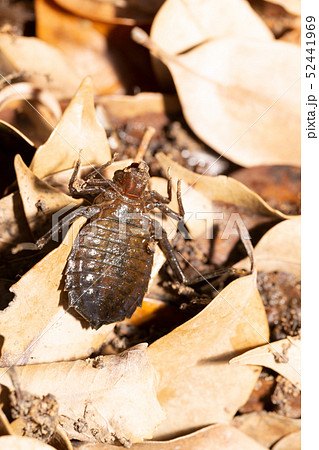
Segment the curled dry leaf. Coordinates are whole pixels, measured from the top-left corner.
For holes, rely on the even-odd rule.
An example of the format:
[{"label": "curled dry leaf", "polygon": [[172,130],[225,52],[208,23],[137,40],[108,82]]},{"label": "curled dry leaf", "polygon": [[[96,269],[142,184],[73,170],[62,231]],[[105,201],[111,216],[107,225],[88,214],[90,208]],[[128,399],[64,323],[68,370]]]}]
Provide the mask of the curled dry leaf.
[{"label": "curled dry leaf", "polygon": [[301,419],[294,419],[270,412],[263,411],[257,413],[255,412],[238,416],[233,419],[232,424],[234,426],[266,447],[269,448],[280,439],[287,435],[296,431],[300,431],[301,423]]},{"label": "curled dry leaf", "polygon": [[49,91],[39,88],[31,83],[26,81],[11,83],[0,90],[0,110],[2,110],[11,102],[24,99],[25,100],[31,101],[31,100],[40,102],[49,112],[54,123],[57,123],[60,118],[62,114],[60,105],[54,95]]},{"label": "curled dry leaf", "polygon": [[1,348],[0,367],[7,367],[13,364],[21,365],[29,363],[46,362],[87,357],[101,346],[107,336],[114,326],[110,325],[102,326],[98,331],[88,328],[87,323],[74,313],[67,309],[67,293],[63,291],[63,271],[74,240],[80,227],[84,224],[85,218],[80,218],[72,226],[60,246],[47,255],[24,275],[10,289],[16,296],[6,309],[0,312],[0,342],[4,341]]},{"label": "curled dry leaf", "polygon": [[185,118],[196,135],[215,150],[235,163],[248,167],[263,164],[291,164],[300,165],[300,50],[296,45],[277,41],[261,41],[227,38],[208,41],[183,54],[173,55],[163,51],[149,39],[145,33],[137,29],[132,35],[136,41],[146,46],[167,65],[173,77]]},{"label": "curled dry leaf", "polygon": [[[108,53],[107,41],[101,29],[101,23],[96,24],[90,21],[86,21],[76,15],[72,15],[52,2],[47,0],[36,0],[35,4],[36,18],[36,33],[39,38],[47,43],[60,49],[63,54],[67,57],[81,79],[89,75],[93,78],[95,88],[97,93],[102,94],[119,92],[123,92],[123,87],[117,75]],[[98,2],[99,6],[104,3]]]},{"label": "curled dry leaf", "polygon": [[39,228],[41,224],[47,221],[52,214],[68,205],[75,207],[80,205],[83,203],[83,199],[75,199],[69,196],[39,179],[24,163],[20,155],[16,155],[14,164],[20,194],[23,204],[24,212],[31,230],[32,232],[35,228]]},{"label": "curled dry leaf", "polygon": [[295,432],[290,434],[284,437],[272,447],[272,450],[300,450],[301,448],[301,431],[297,431]]},{"label": "curled dry leaf", "polygon": [[288,337],[287,339],[283,339],[269,344],[260,346],[232,359],[230,362],[231,365],[260,365],[271,369],[288,379],[299,389],[301,389],[301,351],[300,346],[301,344],[300,337]]},{"label": "curled dry leaf", "polygon": [[160,383],[158,393],[160,403],[166,411],[167,417],[155,434],[156,439],[165,439],[177,436],[196,428],[205,426],[209,423],[229,421],[240,407],[245,403],[258,378],[260,371],[255,367],[240,367],[230,366],[228,361],[243,349],[251,348],[268,340],[268,325],[264,309],[256,285],[256,273],[236,280],[229,285],[199,314],[152,344],[148,350],[149,359],[160,375]]},{"label": "curled dry leaf", "polygon": [[[281,271],[291,273],[297,276],[300,276],[301,263],[301,217],[296,217],[289,220],[283,221],[272,228],[264,235],[255,247],[254,252],[257,269],[264,272]],[[245,257],[245,259],[236,264],[235,267],[249,269],[249,259]]]},{"label": "curled dry leaf", "polygon": [[19,436],[2,436],[0,439],[0,450],[6,450],[10,449],[21,450],[53,450],[55,448],[38,440],[32,438]]},{"label": "curled dry leaf", "polygon": [[64,55],[57,49],[43,42],[39,39],[33,37],[13,36],[9,34],[1,33],[0,40],[0,72],[5,76],[15,73],[24,72],[31,75],[30,79],[37,87],[47,89],[53,93],[59,99],[71,97],[81,81],[81,79]]},{"label": "curled dry leaf", "polygon": [[80,87],[69,104],[57,126],[50,136],[47,142],[38,148],[31,163],[30,168],[37,177],[42,178],[53,173],[72,168],[79,157],[79,153],[81,149],[81,157],[84,164],[101,165],[111,159],[110,151],[104,129],[98,124],[95,113],[92,81],[89,77],[84,79]]},{"label": "curled dry leaf", "polygon": [[151,39],[163,50],[173,54],[181,53],[210,39],[215,39],[232,36],[245,37],[257,40],[272,40],[273,36],[267,27],[246,1],[240,0],[225,0],[221,2],[218,0],[203,0],[199,2],[195,0],[167,0],[159,10],[153,22],[151,30]]},{"label": "curled dry leaf", "polygon": [[[0,436],[10,435],[13,434],[10,424],[4,412],[3,411],[1,405],[0,407]],[[1,390],[0,388],[0,392],[1,394]]]},{"label": "curled dry leaf", "polygon": [[10,184],[15,180],[14,168],[12,162],[15,154],[20,153],[29,163],[35,151],[35,147],[32,141],[28,139],[25,135],[12,125],[4,120],[0,120],[0,140],[1,144],[0,153],[0,159],[1,163],[0,168],[0,194],[6,193]]},{"label": "curled dry leaf", "polygon": [[[130,448],[133,450],[190,450],[206,450],[210,449],[219,450],[236,450],[240,449],[251,450],[261,450],[265,448],[235,428],[224,424],[218,424],[209,426],[186,436],[181,437],[168,441],[142,442],[144,443],[135,444]],[[114,450],[114,446],[101,444],[98,444],[94,446],[94,450]],[[76,449],[85,450],[93,449],[93,447],[84,443],[75,446]]]},{"label": "curled dry leaf", "polygon": [[[44,395],[49,392],[55,396],[59,405],[60,423],[70,438],[87,441],[93,441],[113,443],[117,440],[125,444],[133,442],[138,442],[146,438],[151,438],[155,428],[162,419],[164,415],[156,396],[156,390],[157,376],[146,354],[146,344],[140,344],[119,355],[112,355],[84,361],[65,362],[27,366],[16,368],[20,381],[22,389],[37,395]],[[11,381],[7,373],[0,371],[1,383],[11,388]]]}]

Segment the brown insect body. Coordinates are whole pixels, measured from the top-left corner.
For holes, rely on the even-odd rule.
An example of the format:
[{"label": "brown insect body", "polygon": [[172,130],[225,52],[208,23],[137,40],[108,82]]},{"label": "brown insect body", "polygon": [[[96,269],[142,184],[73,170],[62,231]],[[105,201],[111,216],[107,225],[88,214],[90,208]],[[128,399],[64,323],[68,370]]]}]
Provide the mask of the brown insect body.
[{"label": "brown insect body", "polygon": [[[68,260],[66,275],[66,288],[69,292],[70,305],[89,321],[93,328],[97,328],[106,323],[121,321],[126,317],[130,318],[137,306],[141,306],[144,297],[148,287],[153,261],[153,253],[150,253],[149,246],[152,239],[150,233],[150,220],[144,213],[144,201],[136,199],[130,203],[122,198],[117,198],[110,203],[99,196],[94,203],[100,207],[101,211],[82,228],[75,242]],[[140,216],[139,220],[131,217],[136,215]],[[121,231],[121,227],[125,223],[125,230]]]},{"label": "brown insect body", "polygon": [[[137,306],[141,306],[144,297],[148,287],[153,261],[152,243],[155,239],[154,232],[154,220],[146,213],[155,207],[154,202],[154,194],[157,199],[161,196],[153,191],[147,191],[146,187],[149,179],[148,166],[143,162],[133,164],[123,170],[116,171],[112,181],[104,180],[110,183],[107,187],[101,185],[102,180],[94,180],[81,185],[80,190],[84,191],[90,189],[98,183],[97,192],[103,192],[94,199],[92,209],[96,208],[98,212],[90,218],[89,223],[82,228],[75,241],[67,262],[65,287],[68,292],[69,302],[90,324],[94,328],[98,328],[104,324],[120,321],[131,317]],[[70,191],[76,181],[77,167],[75,173],[70,182]]]}]

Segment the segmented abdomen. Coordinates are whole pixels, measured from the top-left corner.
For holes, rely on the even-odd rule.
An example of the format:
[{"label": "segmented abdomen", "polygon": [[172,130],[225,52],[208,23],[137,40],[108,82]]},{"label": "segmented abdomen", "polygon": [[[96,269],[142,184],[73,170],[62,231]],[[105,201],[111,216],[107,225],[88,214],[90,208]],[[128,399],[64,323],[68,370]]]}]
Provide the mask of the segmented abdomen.
[{"label": "segmented abdomen", "polygon": [[98,328],[104,324],[116,322],[131,317],[137,306],[141,306],[145,294],[147,289],[153,262],[153,255],[146,249],[150,239],[148,232],[139,225],[126,224],[126,232],[120,233],[118,219],[113,217],[105,218],[99,217],[82,228],[76,239],[69,257],[66,272],[66,283],[65,287],[68,292],[70,306],[74,307],[91,324],[92,328]]}]

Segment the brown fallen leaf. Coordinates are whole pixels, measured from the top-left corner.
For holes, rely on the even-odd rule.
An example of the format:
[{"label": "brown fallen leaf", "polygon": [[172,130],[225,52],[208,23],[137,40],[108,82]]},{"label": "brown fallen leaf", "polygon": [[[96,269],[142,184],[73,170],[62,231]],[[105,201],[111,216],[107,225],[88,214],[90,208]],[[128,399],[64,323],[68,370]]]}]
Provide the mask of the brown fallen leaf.
[{"label": "brown fallen leaf", "polygon": [[0,199],[0,227],[1,231],[0,244],[0,252],[7,251],[20,242],[28,242],[32,240],[32,237],[24,214],[22,201],[19,192],[15,192]]},{"label": "brown fallen leaf", "polygon": [[300,450],[301,448],[301,431],[298,431],[291,433],[288,435],[279,440],[272,448],[272,450]]},{"label": "brown fallen leaf", "polygon": [[256,287],[256,273],[236,280],[229,285],[202,311],[198,315],[155,342],[147,350],[151,362],[160,375],[160,383],[158,391],[159,400],[167,414],[166,420],[160,425],[155,435],[156,439],[171,438],[211,423],[228,421],[246,401],[258,378],[260,371],[255,367],[238,367],[230,366],[228,362],[234,354],[238,354],[243,349],[252,348],[265,342],[268,338],[268,325],[264,309]]},{"label": "brown fallen leaf", "polygon": [[269,344],[260,346],[230,360],[230,365],[259,365],[270,368],[289,380],[299,389],[301,389],[301,344],[300,337],[288,337],[287,339],[283,339]]},{"label": "brown fallen leaf", "polygon": [[[39,38],[51,45],[60,49],[70,62],[81,79],[89,75],[93,80],[95,89],[98,94],[117,93],[123,92],[123,86],[108,55],[108,50],[107,41],[101,28],[101,23],[95,23],[72,14],[48,0],[36,0],[35,4],[36,20],[36,33]],[[100,6],[102,2],[98,2]]]},{"label": "brown fallen leaf", "polygon": [[278,4],[285,8],[288,11],[295,14],[300,16],[301,14],[301,4],[300,0],[272,0],[272,3]]},{"label": "brown fallen leaf", "polygon": [[267,27],[257,14],[253,10],[248,3],[242,0],[224,0],[222,3],[217,0],[202,0],[200,3],[195,0],[167,0],[159,10],[152,24],[151,33],[151,39],[163,50],[173,54],[181,53],[210,39],[218,39],[231,36],[245,37],[258,40],[272,40],[273,36]]},{"label": "brown fallen leaf", "polygon": [[229,38],[208,41],[183,54],[177,55],[165,52],[140,29],[135,28],[132,35],[134,40],[147,47],[167,65],[173,78],[187,123],[197,136],[223,156],[238,164],[248,167],[263,164],[287,164],[300,165],[300,51],[298,46],[280,41],[259,41]]},{"label": "brown fallen leaf", "polygon": [[56,125],[62,114],[61,108],[59,102],[50,91],[40,88],[28,80],[28,75],[24,75],[14,77],[9,75],[8,84],[1,88],[0,93],[0,117],[14,126],[18,129],[20,134],[25,133],[36,145],[40,145],[47,139],[50,134],[52,129],[50,124]]},{"label": "brown fallen leaf", "polygon": [[53,450],[55,448],[38,440],[32,438],[19,436],[2,436],[0,439],[0,450],[6,450],[10,449],[21,450]]},{"label": "brown fallen leaf", "polygon": [[[189,187],[203,195],[210,201],[223,201],[227,203],[233,203],[252,212],[270,216],[282,219],[287,219],[291,217],[286,215],[279,211],[270,207],[260,196],[240,182],[230,177],[223,175],[215,176],[215,177],[198,174],[187,169],[176,163],[162,153],[157,153],[156,158],[165,172],[170,167],[172,177],[173,181],[180,179]],[[186,197],[186,193],[182,195],[184,203]]]},{"label": "brown fallen leaf", "polygon": [[[238,241],[238,234],[233,226],[237,219],[244,222],[249,231],[262,224],[275,220],[292,217],[272,208],[257,194],[235,179],[223,175],[217,176],[208,176],[197,174],[179,165],[160,152],[156,157],[161,167],[165,173],[170,166],[174,189],[178,179],[182,179],[182,199],[186,213],[185,221],[191,236],[195,238],[203,236],[210,240],[213,233],[214,240],[214,252],[212,262],[219,265],[225,264],[230,253]],[[174,209],[178,208],[173,194],[173,200],[170,205]]]},{"label": "brown fallen leaf", "polygon": [[271,166],[256,166],[248,168],[241,168],[231,173],[231,177],[236,179],[248,187],[263,198],[269,205],[289,215],[293,215],[300,214],[301,208],[301,170],[299,167],[287,165],[273,165]]},{"label": "brown fallen leaf", "polygon": [[[13,434],[10,424],[7,418],[7,417],[3,411],[1,405],[0,408],[0,436],[3,436]],[[0,388],[0,392],[1,394],[1,390]]]},{"label": "brown fallen leaf", "polygon": [[110,0],[106,1],[92,0],[56,0],[56,3],[62,7],[75,14],[88,19],[109,24],[115,24],[131,26],[137,23],[151,23],[153,17],[160,6],[164,0]]},{"label": "brown fallen leaf", "polygon": [[[155,428],[163,418],[164,414],[156,397],[156,390],[157,376],[147,356],[146,350],[147,344],[140,344],[119,355],[112,355],[100,357],[93,359],[27,366],[16,368],[22,389],[37,395],[44,395],[49,392],[56,397],[59,405],[59,422],[70,438],[87,441],[113,443],[117,441],[127,445],[132,442],[138,442],[147,438],[151,438]],[[4,368],[0,373],[0,383],[12,389],[10,378]]]},{"label": "brown fallen leaf", "polygon": [[263,411],[256,413],[255,412],[238,416],[237,416],[232,420],[231,424],[266,447],[269,448],[280,439],[285,436],[296,431],[299,431],[301,426],[301,420],[289,418],[275,413]]},{"label": "brown fallen leaf", "polygon": [[[301,217],[296,217],[289,220],[283,221],[272,228],[264,235],[255,247],[254,252],[257,269],[265,272],[280,271],[287,272],[300,277],[301,261]],[[245,257],[245,259],[236,264],[235,267],[249,269],[249,259]]]},{"label": "brown fallen leaf", "polygon": [[[182,53],[210,39],[218,39],[231,36],[245,37],[260,40],[272,40],[273,36],[269,29],[251,7],[248,2],[241,0],[228,0],[221,2],[217,0],[202,0],[200,3],[195,0],[169,0],[165,2],[156,15],[151,28],[151,38],[162,50],[171,54],[175,54]],[[168,73],[168,70],[158,58],[153,57],[152,61],[156,76],[164,87],[169,87],[171,84],[171,78]]]},{"label": "brown fallen leaf", "polygon": [[26,161],[30,162],[34,152],[35,152],[35,147],[32,141],[29,139],[15,127],[9,123],[3,120],[0,120],[0,139],[1,143],[0,154],[0,193],[1,195],[10,193],[13,190],[9,190],[9,185],[14,182],[15,177],[14,168],[12,163],[15,154],[19,153]]},{"label": "brown fallen leaf", "polygon": [[79,358],[85,358],[100,347],[115,325],[104,325],[97,331],[88,327],[86,322],[71,310],[67,310],[67,293],[63,291],[63,271],[74,240],[80,227],[85,223],[85,218],[80,218],[73,224],[61,245],[46,256],[15,283],[10,289],[16,296],[6,309],[0,312],[0,342],[2,342],[0,363],[0,367],[7,367],[13,364],[18,365],[30,363],[47,362]]},{"label": "brown fallen leaf", "polygon": [[34,37],[14,36],[5,33],[1,33],[0,40],[0,52],[1,58],[0,67],[0,71],[3,76],[21,72],[31,74],[30,79],[34,84],[40,88],[48,89],[59,99],[70,98],[80,83],[81,79],[67,59],[59,50]]},{"label": "brown fallen leaf", "polygon": [[16,155],[14,163],[19,190],[23,205],[24,211],[30,230],[33,231],[40,228],[42,224],[46,223],[53,213],[60,210],[66,206],[71,207],[72,204],[74,208],[79,205],[83,204],[84,199],[75,199],[67,195],[38,178],[24,163],[20,155]]},{"label": "brown fallen leaf", "polygon": [[[240,432],[233,427],[223,424],[219,424],[209,426],[188,435],[168,441],[161,441],[145,442],[132,445],[131,449],[152,450],[206,450],[210,449],[219,450],[236,450],[240,449],[251,450],[261,450],[266,448],[244,434]],[[87,450],[91,449],[100,450],[114,450],[114,446],[106,444],[95,444],[94,447],[90,444],[82,443],[75,443],[75,449]]]},{"label": "brown fallen leaf", "polygon": [[105,108],[106,114],[110,119],[114,118],[122,120],[132,119],[141,115],[148,114],[159,114],[165,112],[175,114],[180,111],[180,105],[176,95],[166,95],[156,92],[142,92],[134,96],[128,95],[115,95],[99,96],[97,99],[97,103]]},{"label": "brown fallen leaf", "polygon": [[80,150],[83,164],[101,165],[110,160],[111,156],[104,129],[98,124],[95,113],[92,81],[89,77],[84,80],[65,111],[61,119],[46,143],[39,147],[35,154],[31,163],[30,168],[37,177],[41,178],[60,171],[74,167],[76,161],[78,160]]}]

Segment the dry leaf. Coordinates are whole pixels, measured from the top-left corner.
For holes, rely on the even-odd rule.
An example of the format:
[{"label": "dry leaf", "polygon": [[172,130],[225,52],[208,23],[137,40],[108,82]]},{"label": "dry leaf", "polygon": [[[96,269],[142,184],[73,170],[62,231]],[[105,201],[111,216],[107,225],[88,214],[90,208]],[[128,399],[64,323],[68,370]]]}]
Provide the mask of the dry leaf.
[{"label": "dry leaf", "polygon": [[20,155],[16,155],[15,160],[15,168],[20,195],[23,203],[24,212],[28,222],[31,232],[38,228],[50,218],[53,213],[60,210],[66,206],[71,207],[73,204],[73,208],[82,204],[84,199],[75,199],[67,195],[38,178],[24,163]]},{"label": "dry leaf", "polygon": [[[0,408],[0,436],[3,436],[13,434],[12,431],[10,424],[6,416],[3,411],[1,405]],[[0,392],[1,394],[1,390],[0,388]]]},{"label": "dry leaf", "polygon": [[91,20],[95,20],[99,22],[131,26],[137,23],[150,23],[155,13],[163,2],[163,0],[110,0],[106,1],[94,0],[56,0],[57,4],[75,14]]},{"label": "dry leaf", "polygon": [[276,442],[283,437],[289,434],[300,430],[302,420],[289,418],[275,413],[263,411],[262,412],[246,414],[237,416],[233,419],[232,424],[234,426],[263,445],[268,448],[272,446]]},{"label": "dry leaf", "polygon": [[[217,450],[236,450],[240,449],[249,450],[261,450],[265,448],[244,434],[240,432],[233,427],[223,424],[218,424],[216,425],[212,425],[185,436],[168,441],[160,441],[146,442],[135,444],[130,448],[133,450],[137,449],[146,450],[208,450],[212,449]],[[103,444],[97,444],[93,447],[89,444],[82,443],[75,446],[76,449],[87,450],[94,448],[94,450],[114,450],[114,446]]]},{"label": "dry leaf", "polygon": [[0,342],[4,341],[1,350],[0,367],[7,367],[13,364],[23,365],[22,364],[53,361],[87,357],[101,346],[109,332],[113,329],[114,325],[104,325],[98,331],[90,329],[87,323],[71,310],[67,312],[67,293],[63,291],[63,271],[74,240],[80,227],[85,223],[85,218],[80,218],[73,224],[61,245],[46,256],[23,276],[10,289],[16,296],[6,309],[0,312]]},{"label": "dry leaf", "polygon": [[43,42],[39,39],[33,37],[15,36],[3,33],[0,36],[0,72],[4,77],[13,73],[26,72],[30,77],[30,81],[40,88],[48,89],[58,98],[70,98],[80,83],[81,79],[64,55],[57,49]]},{"label": "dry leaf", "polygon": [[273,34],[245,0],[224,0],[221,2],[218,0],[202,0],[199,2],[196,0],[167,0],[159,10],[153,22],[151,30],[151,38],[161,49],[172,54],[176,54],[181,53],[210,39],[215,39],[232,36],[245,37],[255,40],[273,40]]},{"label": "dry leaf", "polygon": [[278,4],[285,8],[287,11],[300,16],[301,14],[301,0],[272,0],[272,3]]},{"label": "dry leaf", "polygon": [[[194,190],[203,195],[210,201],[221,201],[239,206],[252,212],[281,219],[288,219],[290,217],[277,210],[272,208],[258,195],[248,188],[242,183],[230,177],[223,175],[215,176],[215,177],[198,174],[187,169],[176,163],[162,153],[158,153],[156,157],[162,169],[166,172],[169,167],[171,168],[171,175],[174,181],[180,179]],[[186,202],[186,192],[183,196],[183,202]]]},{"label": "dry leaf", "polygon": [[[301,217],[296,217],[289,220],[283,221],[272,228],[264,235],[255,247],[254,252],[257,269],[264,272],[281,271],[288,272],[300,277],[301,261]],[[249,259],[245,257],[245,259],[236,264],[235,267],[249,269]]]},{"label": "dry leaf", "polygon": [[101,96],[97,99],[97,103],[105,108],[107,115],[111,117],[114,116],[123,120],[132,119],[138,116],[148,114],[160,114],[164,112],[172,114],[177,114],[180,110],[180,105],[176,95],[166,95],[159,93],[147,92],[143,92],[133,96],[129,95],[115,95]]},{"label": "dry leaf", "polygon": [[235,163],[248,167],[263,164],[291,164],[300,165],[300,50],[296,45],[275,41],[258,41],[228,38],[208,41],[181,55],[174,55],[164,52],[139,29],[134,29],[133,38],[138,42],[146,46],[167,65],[173,77],[185,118],[188,124],[198,137],[215,150]]},{"label": "dry leaf", "polygon": [[166,411],[168,417],[160,426],[155,435],[157,439],[166,439],[215,422],[224,422],[230,420],[241,405],[245,403],[258,378],[260,371],[255,367],[237,368],[228,364],[229,359],[243,350],[264,343],[268,338],[268,325],[263,305],[256,287],[256,274],[233,281],[199,314],[152,344],[148,350],[150,360],[160,375],[160,383],[158,393],[160,403]]},{"label": "dry leaf", "polygon": [[301,344],[300,337],[288,337],[287,339],[283,339],[275,342],[255,348],[241,355],[234,358],[230,361],[230,365],[259,365],[270,368],[290,381],[299,389],[301,389],[301,351],[300,346]]},{"label": "dry leaf", "polygon": [[[273,35],[265,24],[249,5],[249,3],[243,0],[228,0],[221,2],[218,0],[202,0],[199,2],[196,0],[167,0],[160,9],[156,15],[151,28],[151,38],[162,50],[172,54],[178,54],[190,49],[210,39],[218,39],[224,37],[234,36],[250,38],[256,40],[269,40],[273,39]],[[154,69],[157,77],[164,87],[169,87],[171,83],[171,79],[166,68],[155,56],[152,60]]]},{"label": "dry leaf", "polygon": [[[141,441],[145,438],[151,438],[155,428],[162,419],[164,415],[156,397],[156,390],[157,376],[147,357],[146,350],[147,344],[140,344],[119,355],[111,355],[85,361],[65,362],[27,366],[16,368],[22,389],[37,395],[54,394],[59,404],[60,423],[70,438],[87,441],[107,442],[111,443],[118,440],[124,444]],[[4,369],[0,373],[0,382],[11,388],[11,381]]]},{"label": "dry leaf", "polygon": [[20,242],[29,242],[32,238],[24,213],[22,201],[18,191],[0,199],[0,227],[1,231],[0,244],[0,251],[6,251]]},{"label": "dry leaf", "polygon": [[82,150],[81,156],[83,164],[101,165],[110,160],[111,156],[104,129],[97,123],[94,105],[93,88],[91,79],[89,77],[84,80],[65,111],[61,119],[49,138],[47,142],[38,148],[31,163],[30,168],[37,177],[42,178],[53,173],[72,168],[79,157],[80,150]]},{"label": "dry leaf", "polygon": [[[185,221],[191,236],[196,238],[204,235],[207,239],[211,239],[212,231],[214,232],[214,248],[213,263],[218,264],[225,264],[230,253],[238,241],[238,234],[234,225],[234,220],[243,220],[249,230],[259,224],[276,219],[288,218],[290,217],[272,208],[257,194],[235,179],[225,176],[206,176],[195,173],[182,167],[160,152],[156,157],[164,172],[170,167],[173,180],[173,191],[178,179],[182,180],[181,188],[183,205],[186,212]],[[177,208],[176,196],[173,194],[173,200],[170,205],[173,210]],[[157,188],[162,194],[164,186],[162,182]],[[172,238],[175,231],[170,220],[171,229],[166,232],[173,231]]]},{"label": "dry leaf", "polygon": [[33,143],[22,133],[9,123],[0,119],[0,140],[1,144],[0,153],[0,159],[1,163],[0,168],[0,194],[12,192],[8,190],[9,185],[12,183],[15,177],[14,172],[14,168],[12,163],[14,155],[18,152],[24,158],[30,162],[35,150]]},{"label": "dry leaf", "polygon": [[0,450],[6,450],[10,449],[19,450],[55,450],[52,446],[44,443],[36,439],[31,438],[27,437],[17,436],[2,436],[0,439]]},{"label": "dry leaf", "polygon": [[97,94],[117,93],[123,91],[123,87],[117,75],[114,67],[108,55],[107,41],[101,31],[100,33],[101,24],[96,24],[73,15],[48,0],[36,0],[35,4],[36,18],[36,33],[39,38],[51,45],[60,49],[70,62],[81,79],[89,75],[92,77]]},{"label": "dry leaf", "polygon": [[272,447],[272,450],[300,450],[301,448],[301,431],[297,431],[295,432],[290,434],[284,437]]}]

